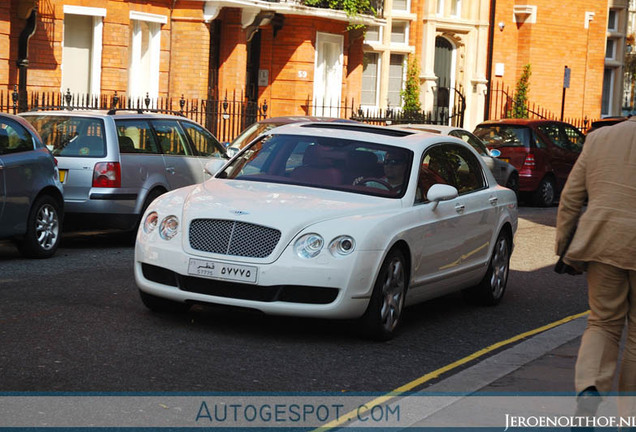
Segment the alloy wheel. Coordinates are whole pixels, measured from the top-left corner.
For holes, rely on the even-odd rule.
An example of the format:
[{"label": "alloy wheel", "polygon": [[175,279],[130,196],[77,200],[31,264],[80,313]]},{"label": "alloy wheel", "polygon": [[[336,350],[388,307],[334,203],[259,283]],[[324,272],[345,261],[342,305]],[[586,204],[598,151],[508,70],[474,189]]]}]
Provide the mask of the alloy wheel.
[{"label": "alloy wheel", "polygon": [[404,264],[401,258],[396,256],[392,259],[387,267],[382,288],[382,304],[380,310],[380,316],[382,325],[386,331],[390,332],[394,330],[398,323],[400,318],[404,303],[405,285],[406,287]]},{"label": "alloy wheel", "polygon": [[506,285],[509,267],[509,252],[508,243],[505,237],[499,237],[499,238],[494,250],[491,262],[491,269],[490,286],[492,293],[492,297],[496,299],[502,296]]},{"label": "alloy wheel", "polygon": [[35,219],[35,237],[38,244],[43,250],[51,250],[56,245],[60,229],[58,216],[54,207],[49,204],[44,204],[39,210]]}]

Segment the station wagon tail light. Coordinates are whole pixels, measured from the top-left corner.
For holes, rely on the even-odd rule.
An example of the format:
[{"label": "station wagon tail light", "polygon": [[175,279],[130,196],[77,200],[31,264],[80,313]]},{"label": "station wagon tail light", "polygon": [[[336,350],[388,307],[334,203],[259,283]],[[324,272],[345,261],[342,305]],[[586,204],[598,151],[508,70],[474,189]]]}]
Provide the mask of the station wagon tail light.
[{"label": "station wagon tail light", "polygon": [[173,215],[168,216],[162,220],[159,232],[161,238],[165,240],[169,240],[173,238],[177,235],[179,226],[179,222],[177,217]]},{"label": "station wagon tail light", "polygon": [[354,251],[355,247],[355,241],[352,237],[345,235],[338,237],[331,241],[329,245],[329,250],[333,256],[338,257],[350,255]]},{"label": "station wagon tail light", "polygon": [[144,233],[149,234],[157,227],[158,223],[158,216],[157,212],[153,211],[147,215],[144,221],[143,227]]},{"label": "station wagon tail light", "polygon": [[523,168],[532,169],[534,169],[536,167],[535,156],[531,153],[529,154],[527,154],[526,157],[524,161]]},{"label": "station wagon tail light", "polygon": [[94,165],[93,180],[92,186],[98,188],[117,188],[121,187],[121,168],[119,162],[101,162]]},{"label": "station wagon tail light", "polygon": [[297,255],[302,258],[313,258],[317,256],[323,248],[324,242],[323,238],[317,234],[312,233],[301,236],[294,244],[294,249]]}]

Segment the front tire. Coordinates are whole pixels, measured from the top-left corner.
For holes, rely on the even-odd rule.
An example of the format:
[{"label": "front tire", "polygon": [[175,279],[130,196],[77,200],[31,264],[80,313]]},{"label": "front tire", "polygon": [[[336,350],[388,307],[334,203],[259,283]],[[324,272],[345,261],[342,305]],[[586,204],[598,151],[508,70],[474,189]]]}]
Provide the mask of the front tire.
[{"label": "front tire", "polygon": [[394,249],[387,256],[380,269],[367,310],[361,319],[366,334],[373,339],[380,341],[390,340],[394,335],[399,325],[404,306],[405,297],[407,288],[407,271],[405,258],[401,251]]},{"label": "front tire", "polygon": [[170,313],[181,314],[185,313],[190,309],[190,305],[186,303],[182,303],[160,297],[139,290],[140,297],[144,305],[153,312],[164,313]]},{"label": "front tire", "polygon": [[511,253],[511,242],[508,235],[502,232],[498,237],[494,247],[487,271],[485,275],[478,285],[463,291],[464,298],[469,302],[486,306],[493,306],[499,303],[503,297],[506,288],[510,266],[509,264]]},{"label": "front tire", "polygon": [[61,226],[62,220],[59,202],[51,196],[45,195],[36,199],[30,211],[27,221],[27,230],[23,238],[17,241],[17,245],[20,252],[25,257],[42,259],[43,258],[48,258],[54,255],[59,245],[61,237]]}]

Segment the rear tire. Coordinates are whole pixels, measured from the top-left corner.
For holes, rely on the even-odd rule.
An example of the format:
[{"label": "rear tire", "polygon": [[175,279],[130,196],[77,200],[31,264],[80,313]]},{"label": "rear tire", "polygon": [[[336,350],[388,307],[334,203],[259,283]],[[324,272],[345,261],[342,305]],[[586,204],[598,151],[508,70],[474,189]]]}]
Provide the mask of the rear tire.
[{"label": "rear tire", "polygon": [[506,288],[510,266],[509,264],[511,253],[511,243],[507,234],[503,232],[498,235],[489,263],[487,272],[479,284],[463,291],[463,295],[466,300],[471,303],[487,306],[493,306],[499,303],[503,297]]},{"label": "rear tire", "polygon": [[556,194],[555,184],[553,180],[549,177],[544,177],[541,181],[537,189],[533,194],[533,203],[537,206],[544,207],[548,207],[552,205],[554,201]]},{"label": "rear tire", "polygon": [[164,313],[184,314],[190,309],[190,305],[186,303],[182,303],[160,297],[139,290],[140,297],[144,305],[153,312]]},{"label": "rear tire", "polygon": [[403,253],[397,249],[393,249],[387,256],[380,269],[367,310],[361,319],[365,334],[374,340],[385,341],[392,339],[401,321],[408,281],[407,276],[406,262]]},{"label": "rear tire", "polygon": [[61,232],[62,218],[60,210],[60,203],[54,198],[48,195],[44,195],[37,198],[33,204],[27,220],[27,230],[24,236],[16,242],[20,253],[25,257],[42,259],[43,258],[48,258],[54,255],[59,245],[61,238]]}]

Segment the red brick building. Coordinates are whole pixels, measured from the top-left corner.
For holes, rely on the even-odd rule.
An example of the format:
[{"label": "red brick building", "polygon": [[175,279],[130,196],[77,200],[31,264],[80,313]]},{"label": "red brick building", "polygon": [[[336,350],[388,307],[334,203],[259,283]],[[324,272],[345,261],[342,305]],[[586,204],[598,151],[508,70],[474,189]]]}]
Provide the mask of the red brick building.
[{"label": "red brick building", "polygon": [[[570,69],[570,85],[566,93],[564,112],[566,119],[600,118],[604,85],[608,87],[606,48],[611,20],[614,0],[582,0],[570,3],[547,0],[383,0],[378,19],[368,15],[348,16],[343,11],[305,6],[302,0],[91,0],[6,0],[0,4],[0,110],[7,110],[14,87],[22,82],[28,92],[67,92],[111,97],[115,94],[135,100],[168,98],[194,100],[234,98],[268,108],[267,116],[309,114],[341,116],[347,114],[333,108],[345,101],[368,109],[399,108],[408,59],[415,57],[419,61],[422,107],[426,110],[444,107],[450,111],[458,109],[460,97],[465,107],[464,127],[471,129],[485,117],[500,117],[502,108],[496,105],[497,89],[513,91],[524,65],[531,64],[529,101],[558,116],[561,109],[565,65]],[[28,39],[28,68],[16,66]],[[30,38],[28,18],[35,5],[35,30]],[[439,97],[444,88],[460,88],[461,94]],[[350,28],[351,23],[366,24],[366,33]],[[615,54],[619,57],[623,46],[615,46]],[[20,81],[20,69],[28,77]]]},{"label": "red brick building", "polygon": [[143,1],[105,0],[11,0],[0,4],[0,89],[12,89],[19,81],[17,62],[21,34],[27,26],[27,18],[35,4],[36,28],[28,43],[27,90],[99,95],[117,94],[135,98],[183,97],[202,99],[213,97],[235,96],[270,106],[268,115],[307,114],[311,104],[338,106],[343,98],[357,96],[360,92],[362,56],[362,32],[349,29],[351,23],[381,25],[383,21],[367,15],[348,16],[342,11],[310,7],[294,2],[239,1],[235,0],[203,1],[161,0]]},{"label": "red brick building", "polygon": [[[529,64],[531,68],[529,91],[529,100],[559,117],[562,108],[565,67],[569,68],[570,80],[565,94],[564,117],[574,119],[595,119],[601,117],[601,108],[608,23],[608,2],[595,0],[560,1],[546,0],[497,0],[494,17],[491,74],[491,89],[508,87],[513,91],[525,65]],[[491,98],[502,95],[491,94]],[[491,116],[498,115],[491,110]]]}]

